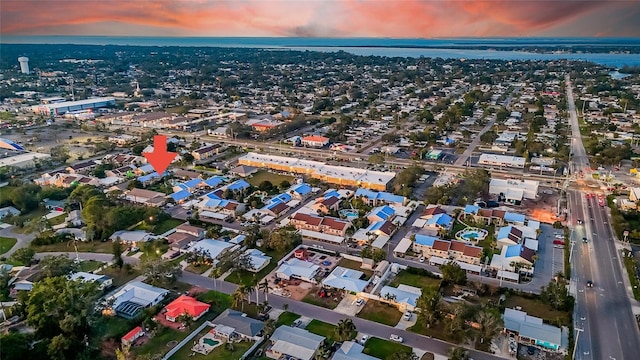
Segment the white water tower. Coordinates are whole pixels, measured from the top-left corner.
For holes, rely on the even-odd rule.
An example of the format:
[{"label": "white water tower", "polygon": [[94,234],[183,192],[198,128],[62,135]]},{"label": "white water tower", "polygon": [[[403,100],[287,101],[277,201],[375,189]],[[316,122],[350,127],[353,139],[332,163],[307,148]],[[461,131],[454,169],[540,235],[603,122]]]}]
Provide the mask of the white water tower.
[{"label": "white water tower", "polygon": [[29,74],[29,66],[28,61],[29,63],[29,58],[27,57],[19,57],[18,60],[20,64],[21,72],[24,74]]}]

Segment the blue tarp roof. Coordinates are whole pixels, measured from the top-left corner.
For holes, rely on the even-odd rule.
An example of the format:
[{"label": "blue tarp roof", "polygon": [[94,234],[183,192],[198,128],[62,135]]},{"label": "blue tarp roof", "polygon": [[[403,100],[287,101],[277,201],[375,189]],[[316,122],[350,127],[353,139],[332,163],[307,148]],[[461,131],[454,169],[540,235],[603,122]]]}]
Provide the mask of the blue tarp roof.
[{"label": "blue tarp roof", "polygon": [[213,192],[210,192],[204,195],[207,197],[211,199],[218,199],[219,201],[220,197],[213,193],[216,191],[211,191]]},{"label": "blue tarp roof", "polygon": [[170,195],[173,200],[176,201],[180,201],[185,199],[191,196],[192,195],[189,191],[185,190],[181,190],[179,191],[174,193]]},{"label": "blue tarp roof", "polygon": [[281,194],[280,194],[271,199],[271,203],[286,203],[290,201],[291,201],[292,197],[289,194],[283,193]]},{"label": "blue tarp roof", "polygon": [[152,174],[145,175],[138,177],[138,181],[143,182],[143,183],[152,179],[157,178],[163,177],[168,174],[167,173],[166,170],[161,176],[156,172],[150,173]]}]

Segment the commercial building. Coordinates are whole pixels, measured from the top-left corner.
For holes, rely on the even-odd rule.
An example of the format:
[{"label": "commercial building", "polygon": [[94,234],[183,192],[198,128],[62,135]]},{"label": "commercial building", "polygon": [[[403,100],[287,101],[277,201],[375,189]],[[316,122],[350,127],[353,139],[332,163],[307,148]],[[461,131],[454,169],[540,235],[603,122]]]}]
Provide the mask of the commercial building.
[{"label": "commercial building", "polygon": [[[0,167],[12,167],[16,168],[25,169],[34,168],[39,161],[47,160],[50,159],[51,155],[31,152],[25,152],[17,153],[16,151],[15,155],[10,156],[6,157],[0,157]],[[0,148],[2,148],[1,143]]]},{"label": "commercial building", "polygon": [[31,107],[32,111],[35,113],[48,116],[56,116],[63,115],[66,113],[81,110],[91,110],[115,105],[115,98],[111,97],[100,97],[74,101],[69,101],[54,103],[36,105]]},{"label": "commercial building", "polygon": [[512,156],[492,154],[482,154],[478,160],[478,164],[485,165],[503,167],[520,168],[524,168],[526,160],[525,158]]},{"label": "commercial building", "polygon": [[330,183],[345,186],[359,187],[384,191],[389,187],[396,174],[395,172],[382,172],[356,168],[328,165],[323,162],[313,161],[294,158],[261,154],[251,152],[239,158],[239,164],[271,169],[285,172],[305,175]]},{"label": "commercial building", "polygon": [[489,185],[489,193],[493,195],[500,195],[504,197],[506,202],[518,204],[524,199],[536,199],[538,192],[539,182],[531,180],[522,180],[498,179],[492,178]]},{"label": "commercial building", "polygon": [[519,342],[527,344],[532,344],[556,351],[565,348],[564,343],[569,341],[563,341],[563,337],[562,330],[557,327],[543,323],[543,319],[531,316],[525,312],[513,309],[507,308],[504,313],[503,318],[506,332],[515,334],[518,338]]},{"label": "commercial building", "polygon": [[301,144],[304,146],[318,148],[322,148],[328,145],[330,141],[330,139],[326,137],[315,135],[311,136],[309,136],[301,138]]}]

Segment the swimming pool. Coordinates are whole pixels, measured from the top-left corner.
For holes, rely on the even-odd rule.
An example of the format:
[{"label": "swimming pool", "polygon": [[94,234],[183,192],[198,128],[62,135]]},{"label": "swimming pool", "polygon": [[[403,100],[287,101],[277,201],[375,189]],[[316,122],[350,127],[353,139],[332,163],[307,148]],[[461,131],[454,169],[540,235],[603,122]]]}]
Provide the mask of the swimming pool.
[{"label": "swimming pool", "polygon": [[203,339],[203,342],[208,345],[214,347],[220,343],[219,341],[210,338],[207,338]]},{"label": "swimming pool", "polygon": [[463,241],[470,242],[475,242],[484,240],[488,234],[486,230],[478,228],[467,228],[459,231],[456,235],[456,239]]},{"label": "swimming pool", "polygon": [[339,213],[340,215],[345,217],[349,220],[355,219],[359,217],[359,215],[358,210],[352,209],[343,209],[345,210],[340,210]]}]

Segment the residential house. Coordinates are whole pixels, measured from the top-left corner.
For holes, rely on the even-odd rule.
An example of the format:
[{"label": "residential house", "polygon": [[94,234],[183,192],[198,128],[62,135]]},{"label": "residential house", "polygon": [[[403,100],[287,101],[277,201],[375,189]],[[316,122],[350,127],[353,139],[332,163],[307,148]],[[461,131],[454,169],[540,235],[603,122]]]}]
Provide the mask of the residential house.
[{"label": "residential house", "polygon": [[[196,204],[195,206],[201,210],[200,215],[206,217],[219,218],[220,220],[224,220],[230,217],[234,218],[238,215],[244,213],[245,209],[245,205],[236,201],[232,200],[224,200],[209,198],[208,197]],[[216,213],[221,215],[219,216],[212,216],[208,213]]]},{"label": "residential house", "polygon": [[339,211],[341,199],[337,197],[333,196],[327,197],[320,197],[315,200],[315,203],[310,207],[313,209],[319,214],[326,214],[332,211]]},{"label": "residential house", "polygon": [[12,206],[7,206],[9,207],[0,208],[0,219],[1,219],[7,216],[15,216],[20,215],[21,212],[19,210]]},{"label": "residential house", "polygon": [[205,239],[197,242],[189,248],[189,252],[200,251],[208,254],[211,259],[216,263],[219,258],[220,257],[225,254],[236,249],[237,245],[222,241],[211,239]]},{"label": "residential house", "polygon": [[176,322],[181,315],[189,315],[194,321],[199,319],[209,310],[211,305],[206,303],[201,302],[192,297],[185,295],[181,295],[165,307],[163,313],[166,319],[171,322]]},{"label": "residential house", "polygon": [[228,173],[238,176],[242,177],[246,177],[250,176],[254,174],[258,171],[258,168],[251,166],[244,165],[240,165],[236,167],[228,171],[230,172]]},{"label": "residential house", "polygon": [[304,329],[284,325],[277,328],[271,336],[266,352],[266,356],[273,359],[286,359],[309,360],[313,360],[320,347],[325,340],[325,337],[314,334]]},{"label": "residential house", "polygon": [[414,311],[417,305],[418,298],[422,295],[422,290],[419,288],[403,284],[399,284],[398,287],[384,286],[380,292],[380,301],[390,303],[396,305],[401,312],[410,311]]},{"label": "residential house", "polygon": [[212,176],[204,181],[205,185],[211,188],[216,188],[223,183],[224,183],[224,178],[223,178],[219,176]]},{"label": "residential house", "polygon": [[67,167],[66,170],[71,174],[86,174],[95,169],[97,165],[96,161],[91,160],[74,164]]},{"label": "residential house", "polygon": [[363,353],[364,349],[364,346],[354,341],[345,341],[336,351],[333,355],[332,360],[378,360],[378,358]]},{"label": "residential house", "polygon": [[251,186],[249,183],[244,180],[240,179],[226,186],[226,189],[230,191],[241,191],[247,189]]},{"label": "residential house", "polygon": [[501,254],[495,254],[492,258],[490,266],[495,269],[514,271],[518,268],[523,269],[531,269],[535,261],[535,251],[520,244],[510,245],[502,247]]},{"label": "residential house", "polygon": [[496,235],[497,247],[498,249],[502,249],[505,246],[513,245],[518,244],[522,244],[524,237],[522,231],[513,225],[508,226],[499,228]]},{"label": "residential house", "polygon": [[324,233],[336,236],[344,237],[346,234],[346,230],[352,225],[348,222],[332,217],[323,217],[297,212],[291,219],[291,223],[296,229],[301,230],[305,229],[307,230]]},{"label": "residential house", "polygon": [[113,233],[109,238],[110,240],[115,241],[120,241],[125,244],[131,247],[135,247],[141,243],[151,241],[155,239],[154,235],[145,231],[141,230],[128,231],[126,230],[120,230]]},{"label": "residential house", "polygon": [[483,248],[465,243],[460,241],[451,241],[451,247],[450,245],[449,255],[455,259],[455,260],[470,264],[480,265],[482,260]]},{"label": "residential house", "polygon": [[174,171],[173,169],[173,174],[174,178],[176,178],[187,181],[190,180],[199,179],[201,176],[201,174],[197,172],[188,170],[180,169],[175,169]]},{"label": "residential house", "polygon": [[145,205],[150,206],[160,207],[166,203],[166,195],[162,193],[154,191],[143,189],[135,188],[130,190],[125,193],[125,199],[132,202]]},{"label": "residential house", "polygon": [[506,308],[503,316],[504,324],[504,328],[506,332],[516,334],[520,343],[535,345],[543,347],[547,349],[559,351],[562,348],[566,348],[563,343],[563,335],[561,329],[551,325],[545,324],[541,318],[530,316],[525,312],[513,309]]},{"label": "residential house", "polygon": [[98,289],[101,290],[107,289],[113,285],[113,281],[112,278],[106,275],[102,275],[85,272],[79,271],[81,272],[76,272],[68,275],[67,279],[71,281],[94,282],[98,283]]},{"label": "residential house", "polygon": [[126,318],[131,319],[135,318],[143,309],[157,304],[165,298],[169,291],[164,289],[149,285],[139,281],[134,281],[128,283],[113,295],[109,297],[109,301],[113,301],[112,305],[112,309],[119,315]]},{"label": "residential house", "polygon": [[[415,234],[415,237],[413,243],[413,252],[418,254],[422,254],[422,256],[427,257],[431,256],[433,247],[435,242],[441,240],[436,237],[419,234]],[[448,252],[448,247],[447,250]]]},{"label": "residential house", "polygon": [[405,197],[393,194],[388,192],[371,190],[363,188],[358,188],[355,193],[355,197],[359,198],[366,204],[370,206],[393,205],[400,205],[404,206],[409,200]]},{"label": "residential house", "polygon": [[170,198],[177,204],[182,204],[188,199],[192,196],[192,193],[187,190],[179,190],[169,195]]},{"label": "residential house", "polygon": [[452,217],[445,213],[438,213],[440,214],[434,215],[427,220],[424,227],[428,227],[436,230],[444,232],[448,232],[451,228],[453,224],[454,220]]},{"label": "residential house", "polygon": [[292,279],[299,279],[308,282],[313,283],[317,283],[315,278],[320,270],[319,266],[311,262],[304,261],[297,258],[294,258],[284,261],[276,271],[276,277],[287,280]]},{"label": "residential house", "polygon": [[312,194],[313,190],[311,186],[305,183],[302,183],[291,186],[291,188],[286,192],[291,195],[293,199],[300,200],[304,200],[306,199]]},{"label": "residential house", "polygon": [[364,273],[361,271],[351,269],[338,266],[322,281],[323,286],[329,287],[354,293],[360,293],[366,288],[369,283],[369,280],[363,280]]},{"label": "residential house", "polygon": [[438,215],[446,215],[447,213],[446,211],[439,206],[431,206],[426,208],[423,212],[421,216],[422,219],[428,220]]},{"label": "residential house", "polygon": [[227,327],[233,329],[233,333],[241,338],[245,339],[254,340],[254,341],[259,339],[264,327],[264,322],[252,318],[241,312],[230,309],[225,309],[217,318],[212,321],[213,324]]},{"label": "residential house", "polygon": [[367,216],[368,221],[371,223],[388,220],[392,220],[395,214],[394,209],[387,205],[383,205],[385,206],[380,206],[372,209]]},{"label": "residential house", "polygon": [[145,335],[145,331],[139,326],[138,326],[134,328],[121,338],[121,343],[124,345],[131,345],[139,338]]},{"label": "residential house", "polygon": [[189,223],[184,223],[179,225],[174,229],[176,233],[182,233],[190,235],[198,239],[198,240],[203,238],[205,234],[205,229],[195,226],[187,224]]},{"label": "residential house", "polygon": [[390,237],[394,234],[398,227],[395,224],[388,220],[380,221],[370,224],[366,229],[366,233],[370,235],[373,234],[377,236],[386,236]]},{"label": "residential house", "polygon": [[221,146],[220,144],[214,144],[212,145],[208,145],[197,149],[191,152],[191,153],[195,160],[199,161],[208,159],[218,154],[220,150]]},{"label": "residential house", "polygon": [[257,273],[266,267],[270,262],[272,258],[268,256],[263,252],[257,249],[246,249],[245,254],[250,258],[250,267],[245,270]]}]

